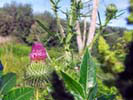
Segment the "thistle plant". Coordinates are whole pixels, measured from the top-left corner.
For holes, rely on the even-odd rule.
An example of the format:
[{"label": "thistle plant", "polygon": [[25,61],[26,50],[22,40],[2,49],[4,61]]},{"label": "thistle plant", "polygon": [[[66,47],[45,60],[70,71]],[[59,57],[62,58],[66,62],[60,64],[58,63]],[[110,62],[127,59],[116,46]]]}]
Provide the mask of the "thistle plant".
[{"label": "thistle plant", "polygon": [[60,10],[58,4],[59,6],[60,0],[50,0],[52,7],[53,11],[55,14],[57,22],[57,26],[61,26],[59,27],[58,27],[60,35],[61,33],[59,40],[60,38],[60,43],[63,44],[65,50],[64,57],[66,63],[66,67],[67,66],[71,63],[73,59],[72,58],[72,49],[70,48],[71,42],[73,36],[76,35],[76,31],[75,29],[76,25],[76,21],[80,18],[80,11],[82,8],[82,4],[81,0],[77,1],[78,0],[71,0],[71,3],[70,10],[65,11],[67,12],[62,11],[66,16],[67,21],[66,22],[67,25],[66,30],[66,34],[63,27],[60,22],[60,19],[62,18],[59,18],[58,13]]},{"label": "thistle plant", "polygon": [[30,56],[31,62],[38,62],[45,61],[46,57],[47,59],[46,49],[44,48],[42,43],[36,42],[35,42],[32,47],[32,50],[29,56]]},{"label": "thistle plant", "polygon": [[97,92],[97,88],[96,75],[96,67],[95,63],[92,58],[87,48],[86,51],[83,57],[82,62],[80,68],[80,74],[79,81],[76,81],[70,76],[66,73],[62,71],[61,72],[63,78],[68,87],[72,92],[75,97],[76,100],[95,100]]},{"label": "thistle plant", "polygon": [[44,48],[42,43],[38,42],[35,42],[32,47],[32,50],[29,56],[30,56],[31,62],[31,64],[27,66],[26,70],[25,77],[26,84],[31,86],[35,88],[35,96],[36,100],[39,100],[39,89],[41,88],[45,88],[46,86],[47,80],[48,82],[48,77],[51,71],[52,71],[45,63],[45,61],[47,57],[46,49]]},{"label": "thistle plant", "polygon": [[49,74],[51,71],[49,67],[43,63],[39,62],[35,63],[37,62],[34,62],[32,63],[27,67],[26,72],[26,82],[27,84],[36,88],[44,88],[46,85],[47,80],[48,82],[48,78]]},{"label": "thistle plant", "polygon": [[99,29],[92,42],[90,45],[90,48],[92,48],[92,46],[96,43],[100,36],[100,35],[104,35],[102,34],[105,29],[108,25],[113,19],[116,19],[123,14],[123,10],[121,10],[119,11],[116,6],[115,4],[109,4],[106,9],[105,15],[106,19],[105,17],[105,21],[103,24],[101,18],[99,11],[98,13],[99,27]]},{"label": "thistle plant", "polygon": [[117,9],[116,5],[115,4],[111,4],[107,6],[109,7],[106,8],[106,19],[105,26],[113,19],[116,17],[116,14],[118,10]]}]

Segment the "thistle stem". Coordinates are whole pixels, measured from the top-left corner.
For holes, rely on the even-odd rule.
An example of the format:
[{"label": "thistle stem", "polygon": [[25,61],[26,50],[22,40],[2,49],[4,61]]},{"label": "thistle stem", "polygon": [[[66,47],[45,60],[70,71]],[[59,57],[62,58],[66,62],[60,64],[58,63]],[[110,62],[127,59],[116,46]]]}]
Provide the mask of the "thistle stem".
[{"label": "thistle stem", "polygon": [[39,89],[37,87],[35,90],[35,96],[36,100],[39,100]]}]

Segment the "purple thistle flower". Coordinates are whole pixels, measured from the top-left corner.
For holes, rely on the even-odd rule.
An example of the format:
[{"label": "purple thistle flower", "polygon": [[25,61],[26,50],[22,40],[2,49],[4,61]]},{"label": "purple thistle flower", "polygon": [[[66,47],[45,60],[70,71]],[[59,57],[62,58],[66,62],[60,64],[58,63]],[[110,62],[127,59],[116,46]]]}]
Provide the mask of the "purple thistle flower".
[{"label": "purple thistle flower", "polygon": [[47,57],[46,49],[44,48],[42,43],[38,42],[35,42],[32,46],[32,50],[30,54],[30,57],[31,61],[45,61],[45,60]]}]

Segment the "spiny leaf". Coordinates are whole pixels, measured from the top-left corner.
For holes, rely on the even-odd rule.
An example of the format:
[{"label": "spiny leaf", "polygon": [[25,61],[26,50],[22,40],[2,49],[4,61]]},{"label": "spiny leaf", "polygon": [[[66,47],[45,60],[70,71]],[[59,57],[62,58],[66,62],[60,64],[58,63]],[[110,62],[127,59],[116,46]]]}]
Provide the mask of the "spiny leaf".
[{"label": "spiny leaf", "polygon": [[85,98],[85,94],[84,93],[83,88],[78,82],[73,79],[68,75],[65,73],[61,71],[62,76],[64,80],[67,84],[70,89],[76,94],[82,96],[80,97]]},{"label": "spiny leaf", "polygon": [[88,50],[88,49],[87,47],[85,54],[84,54],[82,62],[80,68],[80,78],[79,82],[81,83],[84,88],[85,93],[87,93],[89,87],[90,88],[91,88],[95,86],[96,82],[96,71],[95,64]]},{"label": "spiny leaf", "polygon": [[88,77],[88,73],[89,69],[88,71],[89,63],[87,62],[89,62],[88,58],[89,60],[89,54],[88,49],[87,49],[83,57],[83,58],[80,68],[80,78],[79,82],[81,83],[84,88],[85,93],[87,91]]},{"label": "spiny leaf", "polygon": [[90,90],[88,96],[88,100],[94,100],[95,96],[96,98],[97,90],[97,83],[94,87],[90,88]]}]

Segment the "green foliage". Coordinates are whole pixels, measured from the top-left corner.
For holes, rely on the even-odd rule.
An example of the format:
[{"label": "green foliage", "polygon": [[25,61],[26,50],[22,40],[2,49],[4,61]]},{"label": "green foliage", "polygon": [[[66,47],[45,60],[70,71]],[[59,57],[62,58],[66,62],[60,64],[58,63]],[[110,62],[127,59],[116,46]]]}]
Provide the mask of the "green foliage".
[{"label": "green foliage", "polygon": [[85,98],[85,94],[82,86],[80,85],[82,84],[78,84],[80,83],[76,81],[70,77],[70,76],[63,72],[61,72],[62,75],[64,80],[67,84],[70,89],[76,94],[80,97],[78,98]]},{"label": "green foliage", "polygon": [[123,39],[124,39],[126,43],[131,42],[133,39],[133,30],[129,31],[126,31],[124,34]]},{"label": "green foliage", "polygon": [[100,59],[101,63],[105,66],[103,66],[105,71],[108,72],[116,73],[120,72],[124,70],[124,66],[123,65],[117,58],[115,52],[111,51],[109,45],[107,44],[105,39],[101,36],[100,35],[98,42],[98,50],[101,56]]},{"label": "green foliage", "polygon": [[128,21],[129,19],[130,23],[133,23],[133,14],[130,14],[130,16],[128,16]]},{"label": "green foliage", "polygon": [[105,39],[101,36],[99,38],[99,46],[98,44],[99,53],[103,54],[103,51],[106,51],[104,52],[106,56],[107,53],[108,55],[108,52],[110,48],[108,44],[107,44]]},{"label": "green foliage", "polygon": [[82,2],[79,0],[80,1],[72,0],[71,0],[71,4],[70,11],[66,13],[67,21],[67,32],[65,40],[65,44],[69,44],[68,48],[65,49],[69,49],[69,47],[71,43],[70,43],[72,38],[76,33],[75,32],[75,28],[76,22],[80,17],[80,12],[82,8],[81,4],[82,6]]},{"label": "green foliage", "polygon": [[51,33],[47,27],[43,24],[42,23],[41,21],[37,20],[37,23],[47,32],[50,36]]},{"label": "green foliage", "polygon": [[96,79],[96,71],[95,64],[92,59],[92,58],[89,53],[87,48],[86,51],[82,60],[82,62],[80,70],[80,77],[79,82],[77,82],[68,75],[66,73],[62,72],[62,76],[70,89],[73,91],[77,98],[77,100],[79,99],[86,100],[93,100],[95,97],[97,92]]},{"label": "green foliage", "polygon": [[18,89],[14,88],[16,85],[16,74],[12,73],[7,73],[9,74],[2,75],[2,77],[0,79],[1,80],[0,83],[0,98],[3,100],[27,100],[29,99],[33,96],[34,92],[33,94],[33,89],[31,88],[16,88]]},{"label": "green foliage", "polygon": [[0,47],[0,57],[4,67],[3,73],[5,74],[9,72],[13,72],[17,74],[17,79],[18,77],[17,84],[22,81],[23,76],[23,72],[24,68],[29,64],[29,61],[30,63],[28,55],[30,51],[30,47],[26,46],[27,45],[18,44],[14,43],[14,44],[12,43],[8,43],[10,44],[5,44]]},{"label": "green foliage", "polygon": [[112,48],[114,49],[112,50],[115,50],[116,57],[120,60],[119,61],[123,62],[125,58],[127,52],[127,48],[125,48],[129,45],[127,44],[132,41],[133,37],[133,31],[131,30],[127,31],[125,31],[122,36],[123,37],[119,37],[116,41],[118,41],[114,43],[116,44],[113,44]]},{"label": "green foliage", "polygon": [[54,12],[57,12],[58,8],[59,9],[58,5],[60,1],[61,0],[50,0],[51,4],[52,4],[52,8]]},{"label": "green foliage", "polygon": [[128,22],[129,24],[133,24],[133,0],[130,0],[130,9],[129,7],[130,15],[128,17]]},{"label": "green foliage", "polygon": [[13,88],[16,84],[16,75],[14,73],[11,73],[7,74],[1,77],[2,83],[1,81],[0,88],[0,93],[3,94],[7,94],[8,91]]},{"label": "green foliage", "polygon": [[[15,78],[12,81],[16,81],[16,77],[17,77],[17,84],[23,84],[22,78],[24,77],[28,85],[35,87],[36,89],[35,91],[38,99],[45,95],[47,99],[50,90],[49,87],[48,79],[51,72],[52,71],[51,66],[52,66],[58,71],[62,69],[61,74],[65,82],[68,87],[72,92],[77,100],[93,100],[96,98],[99,100],[113,100],[115,95],[119,92],[112,86],[114,82],[109,83],[110,87],[106,86],[106,80],[98,79],[96,83],[96,65],[87,48],[81,64],[80,69],[73,69],[79,67],[80,59],[79,55],[75,54],[71,48],[71,42],[76,40],[74,40],[75,32],[76,21],[80,18],[81,14],[80,12],[82,8],[83,4],[82,4],[81,0],[71,0],[71,5],[69,10],[65,13],[68,21],[64,21],[63,25],[66,25],[64,29],[65,29],[65,37],[62,37],[58,32],[59,29],[61,29],[62,24],[61,20],[58,15],[59,7],[60,0],[49,0],[52,4],[52,8],[55,14],[56,18],[55,18],[49,13],[41,14],[35,16],[37,20],[32,28],[32,32],[31,37],[28,37],[31,32],[30,31],[33,19],[32,11],[29,5],[15,5],[4,7],[5,11],[0,13],[0,21],[3,23],[0,32],[4,35],[12,34],[13,31],[17,37],[18,36],[25,41],[29,40],[31,44],[35,39],[43,41],[45,45],[49,47],[48,50],[48,54],[50,55],[51,61],[47,59],[45,64],[43,63],[32,63],[28,65],[30,63],[28,55],[30,51],[30,47],[24,45],[16,44],[4,46],[0,47],[0,56],[4,65],[4,74],[8,72],[14,72],[18,75],[10,78],[12,75],[8,76],[10,79]],[[112,79],[111,73],[115,74],[124,70],[122,62],[124,58],[125,54],[122,46],[123,46],[121,42],[114,46],[112,41],[111,47],[101,35],[98,41],[98,50],[99,54],[97,54],[99,58],[100,65],[106,73],[102,72],[97,72],[108,78],[108,80]],[[33,88],[16,88],[12,89],[12,82],[11,86],[6,86],[3,93],[7,93],[4,96],[4,100],[15,100],[16,98],[19,100],[28,100],[33,94]],[[117,8],[113,3],[107,7],[106,12],[106,22],[101,26],[103,29],[100,29],[101,34],[106,25],[113,19],[116,18]],[[132,32],[127,32],[122,39],[125,43],[129,42],[132,38],[131,37]],[[44,93],[39,93],[43,96],[38,96],[38,89],[44,87],[48,87],[48,90],[45,88]],[[12,12],[12,6],[16,9],[16,12]],[[12,26],[7,30],[6,26]],[[13,25],[16,20],[17,24]],[[10,90],[9,92],[5,92],[6,90]],[[5,79],[5,81],[11,81],[9,80]],[[17,25],[21,23],[21,26]],[[109,34],[103,34],[106,36]],[[114,48],[118,48],[115,51]],[[39,92],[43,92],[40,89]],[[58,47],[63,46],[64,48]],[[17,16],[14,14],[17,13]],[[114,40],[119,36],[118,35]],[[26,15],[28,12],[28,16]],[[59,44],[59,46],[56,45]],[[24,73],[25,70],[25,75]]]},{"label": "green foliage", "polygon": [[64,49],[60,47],[50,47],[52,48],[48,48],[48,52],[50,57],[53,58],[57,58],[57,59],[61,57],[64,52]]},{"label": "green foliage", "polygon": [[[22,73],[23,73],[21,69],[19,68],[23,68],[21,67],[28,69],[27,64],[29,64],[28,57],[28,53],[30,49],[28,46],[25,46],[21,44],[22,45],[18,44],[15,44],[14,47],[15,47],[20,49],[17,49],[16,51],[11,49],[5,49],[6,47],[5,45],[4,48],[1,48],[3,53],[2,54],[2,61],[5,67],[5,69],[3,69],[7,72],[8,70],[8,72],[13,71],[11,72],[16,72],[20,77],[17,77],[17,81],[21,79],[22,80],[21,78]],[[45,64],[46,69],[50,67],[50,66],[54,66],[57,69],[63,70],[67,73],[69,73],[69,76],[73,77],[72,79],[79,83],[78,81],[79,79],[78,72],[76,72],[73,68],[74,66],[78,66],[76,65],[68,65],[72,67],[70,68],[68,67],[64,69],[65,63],[64,65],[65,61],[62,58],[62,57],[64,50],[63,48],[58,48],[54,47],[52,48],[48,48],[48,52],[50,56],[52,59],[53,62],[55,58],[55,63],[53,64],[48,65],[46,66]],[[105,96],[107,92],[109,94],[113,93],[115,94],[116,92],[111,90],[114,90],[112,89],[111,89],[102,83],[98,82],[98,96],[100,96],[105,93]],[[8,63],[7,60],[3,62],[4,59],[3,58],[5,55],[5,51],[7,52],[6,56],[8,56],[5,58],[12,59],[18,59],[14,61],[13,62],[15,63],[10,63],[13,61],[9,60],[8,59]],[[22,52],[17,56],[20,56],[16,58],[16,57],[18,53],[16,53],[17,50],[21,49],[20,48],[23,50],[19,50]],[[27,56],[25,52],[25,57],[23,57],[23,51],[27,52]],[[48,93],[46,90],[43,90],[47,92],[44,92],[45,94],[42,94],[42,96],[47,94],[46,93]],[[73,59],[77,61],[77,58],[74,57]],[[85,57],[88,59],[89,59],[89,55]],[[27,50],[23,49],[23,46],[28,49],[25,49]],[[12,65],[12,67],[7,67],[10,65]],[[37,70],[35,71],[39,70],[37,66],[35,69],[37,68]],[[74,96],[78,98],[80,96],[76,96],[76,95]],[[56,58],[60,60],[58,60],[56,62]],[[12,46],[10,46],[8,47],[12,48]],[[13,69],[16,68],[17,68],[17,70]],[[41,90],[39,94],[42,92]],[[83,88],[82,84],[81,87]],[[47,61],[45,62],[50,62],[48,61]],[[90,71],[89,71],[87,72],[92,72]],[[100,79],[99,79],[97,80],[102,80]],[[41,97],[40,95],[39,99]],[[14,51],[15,51],[15,52],[11,52]],[[12,55],[11,57],[9,56]],[[22,56],[23,58],[21,59]],[[86,62],[87,64],[87,59]],[[102,71],[101,73],[103,73]],[[6,69],[7,68],[9,69]]]},{"label": "green foliage", "polygon": [[[56,23],[56,18],[54,18],[52,14],[49,12],[45,11],[44,14],[40,14],[36,15],[36,19],[37,25],[35,23],[35,28],[37,29],[33,29],[31,30],[35,30],[34,33],[33,37],[31,38],[38,38],[36,39],[40,38],[40,39],[45,45],[46,46],[51,46],[49,47],[54,46],[56,46],[61,44],[60,40],[61,38],[60,39],[60,35],[57,31],[58,29],[58,25],[56,24],[57,22]],[[62,19],[60,19],[60,23],[63,23],[64,26],[65,21]],[[41,34],[38,34],[39,33]]]},{"label": "green foliage", "polygon": [[[118,91],[115,86],[111,86],[109,87],[103,82],[106,80],[101,79],[97,79],[98,85],[98,94],[97,95],[98,97],[104,95],[114,95],[118,94]],[[105,76],[104,74],[103,78]],[[106,75],[107,77],[109,76],[107,75]]]},{"label": "green foliage", "polygon": [[[67,31],[66,29],[67,35],[66,33],[64,38],[64,36],[59,37],[62,39],[60,39],[62,43],[62,40],[65,40],[63,41],[65,45],[65,49],[69,50],[71,40],[75,32],[74,29],[75,29],[76,21],[79,17],[80,15],[80,11],[82,8],[82,2],[81,1],[71,0],[71,3],[70,10],[66,12],[63,13],[66,14],[67,22]],[[57,22],[58,28],[58,29],[61,28],[62,28],[62,27],[59,16],[58,17],[58,13],[59,7],[58,6],[60,2],[60,0],[55,1],[57,0],[50,0],[51,4],[52,4],[52,8],[55,14]]]},{"label": "green foliage", "polygon": [[79,79],[80,85],[81,83],[84,88],[85,93],[88,94],[87,92],[89,87],[90,88],[91,88],[95,86],[96,84],[96,68],[94,67],[96,67],[94,62],[93,61],[91,56],[89,52],[88,53],[88,49],[87,49],[82,61],[80,68],[80,81]]},{"label": "green foliage", "polygon": [[114,18],[115,17],[118,10],[117,9],[116,5],[115,4],[111,4],[107,6],[109,7],[106,8],[106,20],[110,20]]},{"label": "green foliage", "polygon": [[11,43],[4,45],[0,48],[1,53],[0,51],[1,56],[3,54],[9,53],[7,52],[12,52],[14,56],[20,57],[27,56],[29,54],[30,50],[30,48],[28,46],[20,44],[14,44],[12,43],[10,44]]},{"label": "green foliage", "polygon": [[99,96],[98,100],[115,100],[115,95],[104,95],[100,97]]},{"label": "green foliage", "polygon": [[12,90],[8,93],[8,94],[3,97],[3,100],[30,100],[31,96],[32,97],[34,93],[34,89],[32,88],[17,88]]},{"label": "green foliage", "polygon": [[71,2],[70,9],[66,11],[67,12],[62,11],[66,16],[66,27],[65,29],[61,23],[61,20],[59,16],[58,15],[59,10],[60,12],[59,7],[60,0],[50,0],[52,7],[54,13],[56,17],[56,22],[58,27],[59,33],[56,32],[56,36],[57,36],[61,45],[62,43],[65,51],[63,57],[64,55],[64,60],[66,61],[64,61],[66,66],[69,66],[73,59],[73,56],[72,51],[73,51],[70,46],[71,46],[71,42],[74,35],[75,36],[76,33],[75,32],[76,21],[79,19],[80,15],[80,11],[82,8],[82,3],[81,1],[71,0]]},{"label": "green foliage", "polygon": [[[44,21],[41,21],[41,19],[38,19],[36,20],[38,24],[43,30],[44,31],[46,32],[44,36],[43,34],[41,35],[37,34],[37,35],[43,43],[47,46],[56,46],[61,44],[59,34],[55,31],[57,31],[57,26],[55,22],[55,19],[49,19],[54,21],[52,22],[45,23]],[[45,18],[44,20],[46,20]]]},{"label": "green foliage", "polygon": [[106,9],[105,16],[105,21],[106,22],[102,23],[100,14],[98,11],[98,17],[100,24],[100,28],[99,29],[100,33],[103,33],[103,30],[106,28],[110,21],[119,17],[123,14],[125,14],[123,12],[118,10],[115,4],[111,3],[113,4],[109,4]]},{"label": "green foliage", "polygon": [[96,99],[97,89],[97,85],[94,86],[94,87],[89,90],[88,100],[94,100],[95,97]]}]

